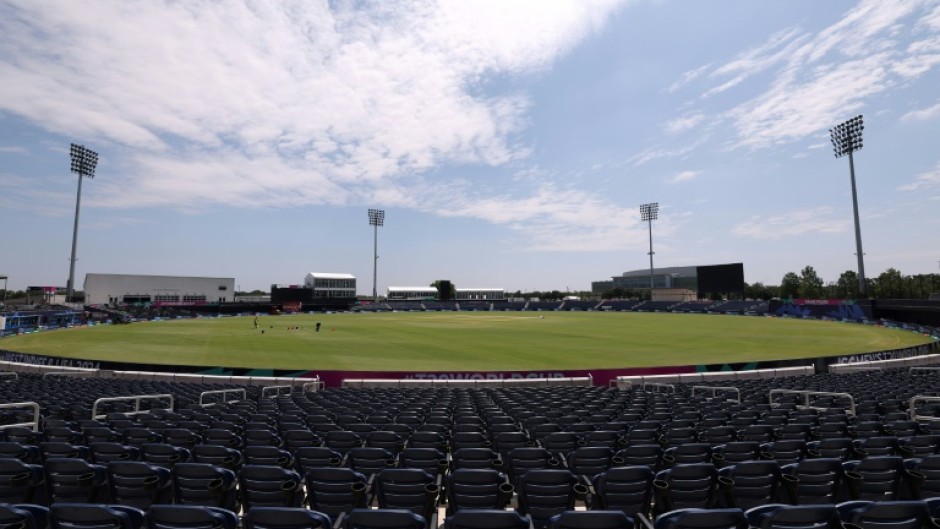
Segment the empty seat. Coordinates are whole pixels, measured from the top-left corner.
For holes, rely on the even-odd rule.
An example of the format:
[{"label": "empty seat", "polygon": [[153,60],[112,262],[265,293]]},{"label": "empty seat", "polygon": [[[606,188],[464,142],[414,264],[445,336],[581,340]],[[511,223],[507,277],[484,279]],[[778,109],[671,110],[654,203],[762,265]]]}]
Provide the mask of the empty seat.
[{"label": "empty seat", "polygon": [[745,514],[751,527],[757,529],[841,529],[841,524],[835,504],[805,505],[767,504],[747,510]]},{"label": "empty seat", "polygon": [[458,469],[447,475],[445,488],[448,502],[448,515],[462,509],[501,509],[506,507],[513,494],[513,488],[504,475],[492,469]]},{"label": "empty seat", "polygon": [[301,476],[295,471],[277,466],[263,465],[244,465],[238,473],[238,480],[241,497],[245,507],[263,506],[298,507],[302,504],[304,499]]},{"label": "empty seat", "polygon": [[237,477],[233,471],[222,467],[203,463],[181,463],[174,466],[171,472],[175,503],[183,505],[192,505],[223,508],[229,510],[235,510],[237,506]]},{"label": "empty seat", "polygon": [[794,477],[798,482],[796,486],[797,503],[803,504],[836,503],[838,499],[844,477],[844,472],[841,460],[833,458],[821,458],[817,459],[805,459],[797,463],[786,465],[781,468],[782,478],[792,482]]},{"label": "empty seat", "polygon": [[305,476],[305,480],[308,504],[310,508],[327,514],[335,521],[339,516],[356,508],[363,508],[367,506],[367,479],[364,475],[349,468],[317,467],[308,470]]},{"label": "empty seat", "polygon": [[43,464],[50,502],[75,503],[100,503],[108,501],[107,474],[104,466],[92,464],[82,459],[58,458],[50,458]]},{"label": "empty seat", "polygon": [[547,525],[548,529],[634,529],[637,523],[636,519],[621,511],[567,511],[551,517]]},{"label": "empty seat", "polygon": [[[746,509],[775,502],[778,496],[778,490],[782,482],[780,466],[776,461],[745,461],[719,470],[719,484],[724,492],[723,505],[727,507],[735,507]],[[793,502],[793,497],[788,498]]]},{"label": "empty seat", "polygon": [[445,519],[444,529],[530,529],[530,522],[528,517],[522,516],[516,512],[496,509],[464,509],[456,512]]},{"label": "empty seat", "polygon": [[594,477],[592,481],[595,493],[591,497],[591,510],[619,510],[631,516],[639,514],[649,515],[653,493],[654,471],[646,465],[633,466],[615,467]]},{"label": "empty seat", "polygon": [[45,529],[48,527],[49,515],[48,507],[32,504],[16,504],[0,503],[0,527],[26,529]]},{"label": "empty seat", "polygon": [[712,463],[694,463],[674,466],[670,469],[661,471],[657,474],[654,483],[654,490],[656,494],[655,509],[658,514],[676,509],[699,508],[710,508],[714,506],[717,483],[717,471]]},{"label": "empty seat", "polygon": [[234,512],[222,508],[192,505],[164,505],[152,505],[145,514],[145,522],[148,529],[237,529],[239,522],[238,516]]},{"label": "empty seat", "polygon": [[536,529],[543,529],[547,524],[549,518],[564,511],[574,509],[575,503],[578,498],[583,499],[588,490],[583,484],[579,483],[578,478],[568,470],[556,469],[536,469],[527,472],[519,478],[518,485],[519,513],[528,515]]},{"label": "empty seat", "polygon": [[938,527],[926,503],[921,501],[849,501],[836,506],[843,524],[851,524],[862,529],[917,529]]},{"label": "empty seat", "polygon": [[74,503],[53,503],[50,508],[50,529],[141,529],[144,522],[144,511],[130,506],[121,505],[86,504]]},{"label": "empty seat", "polygon": [[244,529],[329,529],[332,525],[331,519],[325,514],[304,508],[282,507],[253,507],[244,514]]},{"label": "empty seat", "polygon": [[440,488],[439,484],[434,476],[419,469],[405,469],[387,468],[379,472],[374,479],[374,493],[379,507],[383,509],[406,509],[421,516],[430,523],[434,516]]},{"label": "empty seat", "polygon": [[46,503],[46,485],[43,467],[39,465],[26,463],[18,459],[10,458],[0,458],[0,502],[12,504]]},{"label": "empty seat", "polygon": [[733,508],[717,509],[684,508],[665,513],[657,517],[655,523],[655,529],[748,529],[748,523],[742,510]]},{"label": "empty seat", "polygon": [[353,509],[346,518],[344,526],[345,529],[423,529],[427,528],[427,522],[420,516],[408,510],[390,509]]},{"label": "empty seat", "polygon": [[165,468],[138,461],[113,461],[107,465],[108,483],[112,501],[119,504],[131,506],[146,510],[151,504],[160,503],[169,503],[172,499],[172,490],[170,480],[170,471]]}]

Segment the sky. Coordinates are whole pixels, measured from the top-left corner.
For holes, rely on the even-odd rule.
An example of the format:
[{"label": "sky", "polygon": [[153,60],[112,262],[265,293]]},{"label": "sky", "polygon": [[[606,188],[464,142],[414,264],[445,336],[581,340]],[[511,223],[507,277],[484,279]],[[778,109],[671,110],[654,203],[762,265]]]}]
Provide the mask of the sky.
[{"label": "sky", "polygon": [[388,286],[422,286],[447,278],[458,288],[589,291],[592,282],[648,266],[649,232],[638,205],[659,202],[659,217],[651,226],[657,267],[743,262],[746,281],[777,285],[784,274],[811,265],[827,283],[856,266],[849,162],[833,156],[828,129],[861,113],[865,117],[863,148],[854,155],[866,272],[870,278],[893,266],[905,274],[935,273],[940,262],[940,2],[921,0],[795,0],[784,2],[725,0],[313,1],[5,0],[0,7],[0,267],[10,289],[67,283],[78,177],[69,171],[69,144],[74,142],[100,153],[95,178],[83,180],[75,288],[91,273],[233,277],[240,291],[301,283],[308,272],[352,273],[362,294],[372,293],[375,229],[368,224],[368,208],[386,210],[385,224],[378,229],[377,288],[382,294]]}]

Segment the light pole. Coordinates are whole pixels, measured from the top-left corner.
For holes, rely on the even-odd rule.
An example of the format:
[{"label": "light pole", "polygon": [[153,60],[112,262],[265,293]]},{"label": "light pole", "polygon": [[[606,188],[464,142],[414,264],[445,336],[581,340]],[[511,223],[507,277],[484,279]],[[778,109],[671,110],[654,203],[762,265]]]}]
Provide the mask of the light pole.
[{"label": "light pole", "polygon": [[641,221],[648,221],[649,231],[649,250],[648,254],[650,259],[650,298],[652,301],[652,296],[654,285],[654,272],[653,261],[652,234],[651,223],[658,218],[658,203],[648,203],[640,205]]},{"label": "light pole", "polygon": [[72,143],[70,147],[71,167],[71,172],[78,174],[78,187],[74,222],[69,275],[67,287],[66,300],[73,301],[74,287],[74,279],[76,256],[82,181],[83,177],[94,178],[94,174],[97,163],[98,154],[83,146]]},{"label": "light pole", "polygon": [[385,210],[369,209],[368,212],[369,224],[374,227],[374,258],[373,281],[373,303],[377,302],[377,262],[378,258],[377,249],[377,235],[378,227],[383,226],[384,224]]},{"label": "light pole", "polygon": [[838,125],[830,130],[831,140],[836,158],[848,155],[849,160],[856,244],[856,252],[858,263],[859,294],[863,296],[867,294],[867,282],[865,277],[862,245],[859,216],[853,154],[857,150],[862,148],[863,115],[859,115]]}]

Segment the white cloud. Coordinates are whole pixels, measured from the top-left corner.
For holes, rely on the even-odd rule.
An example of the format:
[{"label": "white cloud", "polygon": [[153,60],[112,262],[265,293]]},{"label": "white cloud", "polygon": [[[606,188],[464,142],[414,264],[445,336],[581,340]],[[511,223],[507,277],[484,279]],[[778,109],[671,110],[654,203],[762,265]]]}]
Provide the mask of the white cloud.
[{"label": "white cloud", "polygon": [[926,108],[908,112],[901,116],[901,121],[921,121],[928,120],[940,117],[940,103]]},{"label": "white cloud", "polygon": [[[413,175],[445,163],[503,164],[526,156],[529,150],[515,139],[525,124],[529,103],[525,93],[484,93],[479,89],[492,75],[518,75],[543,70],[604,24],[618,8],[619,0],[564,2],[439,2],[419,0],[404,3],[250,2],[231,0],[216,3],[110,2],[52,4],[21,0],[0,4],[0,111],[16,115],[44,129],[107,147],[112,153],[111,167],[126,169],[122,183],[102,181],[98,205],[115,207],[212,205],[261,206],[348,203],[387,194],[398,186],[404,195]],[[108,164],[100,163],[99,172],[106,175]]]},{"label": "white cloud", "polygon": [[[454,181],[448,184],[429,184],[423,191],[429,195],[446,197],[447,209],[435,212],[443,216],[473,218],[506,226],[519,234],[527,249],[537,251],[603,251],[642,247],[645,240],[645,232],[640,224],[637,210],[624,208],[603,198],[576,189],[563,189],[553,184],[542,184],[538,189],[526,194],[495,193],[470,183]],[[663,235],[672,233],[670,220],[665,217],[656,230]],[[428,204],[420,192],[414,199],[419,204]]]},{"label": "white cloud", "polygon": [[0,153],[21,154],[27,154],[30,152],[25,147],[19,146],[0,146]]},{"label": "white cloud", "polygon": [[687,154],[707,141],[709,136],[705,135],[690,143],[683,143],[677,147],[651,147],[629,157],[624,163],[634,166],[640,166],[652,161],[659,159],[681,157]]},{"label": "white cloud", "polygon": [[935,167],[928,171],[920,174],[916,176],[914,181],[898,187],[898,190],[903,191],[913,191],[924,190],[936,187],[940,187],[940,162]]},{"label": "white cloud", "polygon": [[700,173],[700,171],[685,170],[680,172],[673,176],[670,180],[671,183],[679,183],[691,180],[697,177]]},{"label": "white cloud", "polygon": [[841,233],[848,229],[850,222],[846,219],[835,216],[833,209],[829,207],[815,208],[791,211],[776,215],[755,215],[737,225],[732,229],[732,233],[737,236],[765,240],[772,240],[809,233]]},{"label": "white cloud", "polygon": [[[754,80],[760,72],[770,75],[770,82],[755,96],[724,110],[710,108],[716,122],[728,119],[733,126],[735,137],[728,146],[758,148],[799,140],[823,131],[864,107],[868,99],[922,76],[940,64],[939,10],[924,0],[863,0],[844,13],[840,20],[815,33],[795,27],[782,30],[755,47],[741,52],[732,60],[695,76],[716,83],[702,89],[701,100]],[[685,115],[697,115],[696,109],[686,109]],[[912,42],[899,38],[909,34],[913,37]],[[682,123],[682,116],[674,121]]]},{"label": "white cloud", "polygon": [[665,124],[666,131],[673,134],[684,132],[692,129],[701,123],[705,119],[705,115],[701,113],[695,113],[671,120]]},{"label": "white cloud", "polygon": [[711,68],[711,64],[707,64],[700,67],[684,72],[680,79],[672,84],[665,90],[669,93],[675,92],[687,84],[706,73]]}]

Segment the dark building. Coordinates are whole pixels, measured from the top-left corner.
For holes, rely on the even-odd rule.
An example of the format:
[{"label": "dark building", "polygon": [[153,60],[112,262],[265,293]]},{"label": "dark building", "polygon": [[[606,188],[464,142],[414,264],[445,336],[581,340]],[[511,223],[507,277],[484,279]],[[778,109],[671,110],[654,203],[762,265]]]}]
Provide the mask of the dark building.
[{"label": "dark building", "polygon": [[[744,276],[743,263],[733,263],[729,264],[657,268],[653,268],[653,289],[686,289],[697,293],[699,298],[709,298],[717,296],[728,298],[742,298],[744,290]],[[600,294],[613,288],[619,288],[631,290],[648,290],[650,286],[650,269],[642,269],[625,272],[608,280],[592,282],[592,293]]]}]

